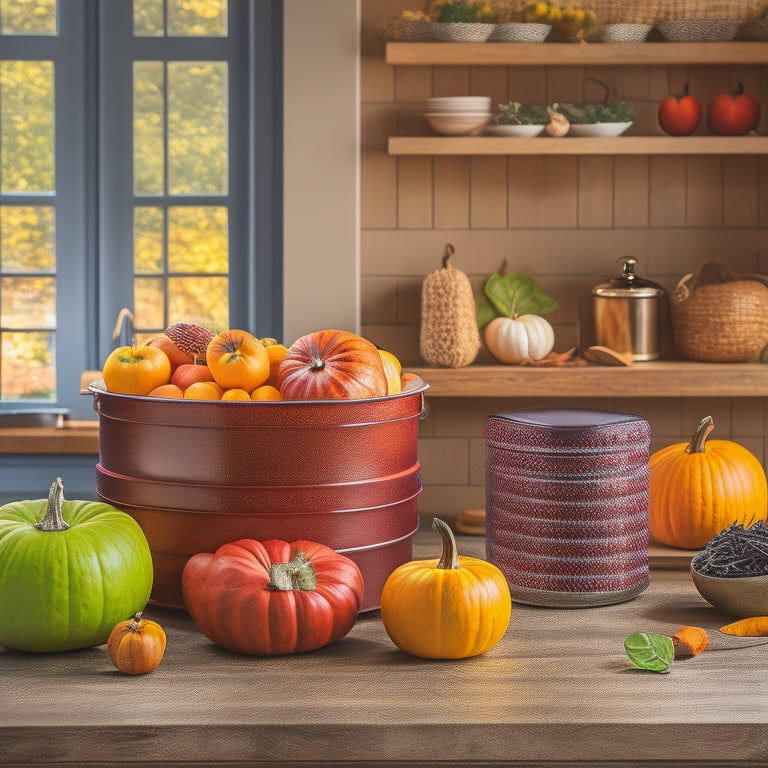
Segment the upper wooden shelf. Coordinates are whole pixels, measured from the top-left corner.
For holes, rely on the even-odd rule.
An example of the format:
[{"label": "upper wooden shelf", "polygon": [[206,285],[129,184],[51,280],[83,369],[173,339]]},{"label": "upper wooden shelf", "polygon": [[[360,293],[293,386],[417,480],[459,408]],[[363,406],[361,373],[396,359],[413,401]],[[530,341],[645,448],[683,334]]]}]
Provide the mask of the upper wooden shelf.
[{"label": "upper wooden shelf", "polygon": [[630,155],[735,155],[768,154],[768,136],[746,135],[742,136],[694,136],[684,137],[662,136],[630,136],[583,138],[567,137],[555,139],[545,136],[530,138],[482,136],[394,136],[388,138],[388,154],[393,155]]},{"label": "upper wooden shelf", "polygon": [[768,364],[760,363],[725,364],[682,361],[655,361],[635,364],[627,367],[608,367],[593,365],[562,367],[544,367],[496,365],[474,365],[458,369],[407,366],[407,371],[418,375],[431,387],[425,392],[428,397],[545,397],[571,398],[604,397],[768,397]]},{"label": "upper wooden shelf", "polygon": [[388,42],[386,46],[385,60],[387,64],[418,66],[428,65],[535,66],[612,65],[672,65],[763,64],[768,63],[768,42],[682,43],[653,42],[649,43],[459,43],[421,42],[414,43]]}]

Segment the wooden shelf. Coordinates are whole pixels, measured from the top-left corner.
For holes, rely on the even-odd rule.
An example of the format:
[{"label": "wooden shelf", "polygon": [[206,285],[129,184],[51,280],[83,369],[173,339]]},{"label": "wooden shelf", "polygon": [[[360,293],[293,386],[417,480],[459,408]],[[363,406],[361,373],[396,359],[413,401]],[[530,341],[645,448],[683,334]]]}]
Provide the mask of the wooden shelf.
[{"label": "wooden shelf", "polygon": [[62,427],[34,427],[4,428],[0,429],[0,454],[99,454],[99,421],[87,421],[65,420]]},{"label": "wooden shelf", "polygon": [[533,66],[640,65],[679,65],[768,64],[768,42],[682,43],[626,43],[616,44],[594,43],[455,43],[426,42],[416,43],[390,42],[386,44],[385,62],[392,65],[415,66],[434,65]]},{"label": "wooden shelf", "polygon": [[697,154],[742,155],[768,154],[768,136],[747,135],[743,136],[701,136],[683,137],[661,136],[630,136],[583,138],[568,137],[557,139],[543,136],[531,138],[472,136],[404,136],[390,137],[388,141],[388,154],[393,155],[631,155],[693,155]]},{"label": "wooden shelf", "polygon": [[627,397],[768,397],[768,364],[760,363],[727,364],[680,361],[656,361],[635,364],[627,367],[607,367],[592,365],[548,368],[527,366],[477,365],[456,369],[408,366],[407,370],[420,376],[430,387],[426,392],[427,397],[550,397],[554,398]]}]

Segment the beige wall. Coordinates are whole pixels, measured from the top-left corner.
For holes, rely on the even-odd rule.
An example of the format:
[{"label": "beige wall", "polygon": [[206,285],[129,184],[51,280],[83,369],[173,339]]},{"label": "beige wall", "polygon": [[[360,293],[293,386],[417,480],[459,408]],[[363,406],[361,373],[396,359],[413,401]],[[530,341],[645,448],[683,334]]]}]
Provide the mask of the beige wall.
[{"label": "beige wall", "polygon": [[[620,68],[390,67],[383,62],[384,44],[374,36],[375,21],[388,13],[421,4],[399,0],[361,0],[361,333],[397,353],[406,364],[421,364],[418,347],[421,284],[426,274],[437,268],[446,242],[456,245],[455,264],[469,274],[476,290],[506,257],[510,269],[528,269],[561,305],[553,317],[558,351],[593,342],[590,289],[616,272],[616,259],[629,253],[639,259],[639,272],[669,289],[707,258],[722,258],[738,270],[768,272],[765,229],[768,224],[768,159],[750,156],[438,157],[392,157],[386,153],[387,136],[431,133],[421,115],[423,100],[432,95],[473,94],[525,101],[594,100],[602,94],[587,76],[606,81],[614,93],[637,103],[639,114],[633,133],[659,133],[654,113],[660,97],[681,91],[684,81],[705,100],[740,81],[768,105],[768,67],[633,67]],[[455,515],[463,509],[484,507],[483,421],[494,412],[538,404],[602,408],[639,413],[651,422],[654,448],[688,438],[702,416],[709,414],[715,419],[717,437],[737,440],[765,460],[768,415],[760,398],[720,399],[561,400],[520,401],[510,393],[509,399],[430,399],[419,448],[423,469],[422,517]],[[677,357],[665,322],[661,349],[665,357]]]}]

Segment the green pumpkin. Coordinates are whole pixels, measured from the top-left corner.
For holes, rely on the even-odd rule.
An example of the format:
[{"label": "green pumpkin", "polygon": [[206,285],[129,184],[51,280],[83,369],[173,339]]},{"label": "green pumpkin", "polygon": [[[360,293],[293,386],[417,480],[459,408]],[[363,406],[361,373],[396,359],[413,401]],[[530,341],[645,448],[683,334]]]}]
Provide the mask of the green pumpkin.
[{"label": "green pumpkin", "polygon": [[116,624],[144,609],[151,591],[153,576],[151,553],[143,531],[129,515],[106,503],[89,501],[64,501],[61,478],[52,484],[47,500],[19,501],[0,507],[0,644],[16,650],[35,652],[54,652],[90,647],[104,643]]}]

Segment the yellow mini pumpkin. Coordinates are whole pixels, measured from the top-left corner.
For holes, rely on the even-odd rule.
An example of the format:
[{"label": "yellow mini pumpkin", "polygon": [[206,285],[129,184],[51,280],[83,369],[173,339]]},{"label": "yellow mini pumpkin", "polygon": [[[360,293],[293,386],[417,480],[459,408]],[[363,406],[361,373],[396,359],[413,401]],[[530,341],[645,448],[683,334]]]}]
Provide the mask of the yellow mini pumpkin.
[{"label": "yellow mini pumpkin", "polygon": [[389,576],[383,588],[380,603],[382,621],[389,636],[400,649],[417,657],[442,659],[460,659],[482,654],[496,645],[506,632],[510,620],[512,603],[506,578],[496,566],[482,559],[458,555],[454,536],[448,525],[436,517],[432,527],[441,534],[443,545],[440,560],[415,560],[401,565]]},{"label": "yellow mini pumpkin", "polygon": [[706,440],[714,428],[713,418],[707,416],[700,422],[690,443],[678,443],[662,448],[650,457],[649,529],[652,537],[662,543],[686,549],[699,549],[733,522],[747,527],[760,520],[768,520],[768,482],[762,465],[752,453],[737,443],[727,440]]}]

